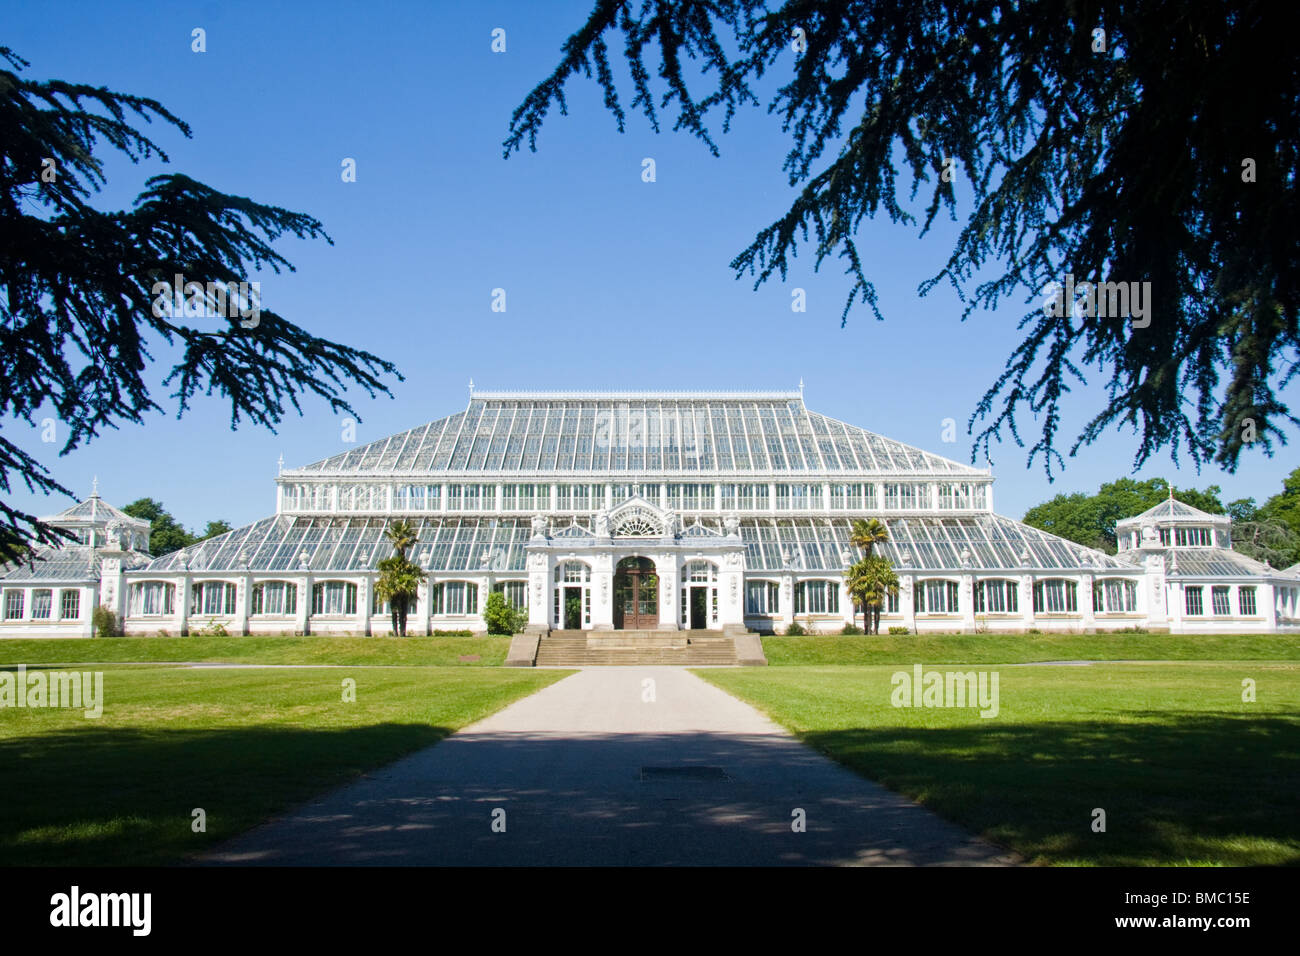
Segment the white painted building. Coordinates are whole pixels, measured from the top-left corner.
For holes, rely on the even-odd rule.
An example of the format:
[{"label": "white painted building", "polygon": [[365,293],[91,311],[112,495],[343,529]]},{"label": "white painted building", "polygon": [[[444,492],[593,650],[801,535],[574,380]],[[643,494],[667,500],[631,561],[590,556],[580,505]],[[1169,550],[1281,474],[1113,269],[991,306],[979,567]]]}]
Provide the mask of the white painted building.
[{"label": "white painted building", "polygon": [[[805,407],[801,392],[716,393],[473,392],[464,411],[277,476],[275,515],[144,564],[124,552],[102,553],[96,598],[122,614],[128,633],[192,633],[218,627],[232,634],[386,634],[391,629],[387,609],[374,600],[375,564],[392,552],[383,534],[393,520],[408,519],[419,532],[411,557],[429,573],[407,631],[483,630],[482,603],[494,589],[528,611],[529,629],[783,631],[796,621],[809,630],[833,633],[855,618],[841,572],[860,555],[848,542],[853,519],[879,517],[891,538],[876,550],[893,562],[903,586],[883,611],[880,625],[918,631],[1095,631],[1139,627],[1187,632],[1300,630],[1300,575],[1274,570],[1230,551],[1230,521],[1171,502],[1119,523],[1120,553],[1111,557],[994,513],[992,474],[817,414]],[[50,629],[50,619],[19,616],[0,625],[6,635]],[[36,587],[16,570],[0,581],[4,593]]]},{"label": "white painted building", "polygon": [[55,515],[40,519],[49,524],[72,532],[75,537],[55,547],[40,548],[30,561],[0,567],[0,637],[92,637],[92,613],[101,602],[112,609],[120,606],[124,570],[149,563],[150,522],[131,517],[100,499],[96,488],[90,497]]}]

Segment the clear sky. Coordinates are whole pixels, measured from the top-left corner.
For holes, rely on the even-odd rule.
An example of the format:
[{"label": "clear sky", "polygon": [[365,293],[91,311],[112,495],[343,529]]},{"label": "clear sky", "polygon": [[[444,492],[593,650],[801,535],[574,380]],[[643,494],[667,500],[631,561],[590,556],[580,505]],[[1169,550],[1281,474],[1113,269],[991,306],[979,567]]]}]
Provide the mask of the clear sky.
[{"label": "clear sky", "polygon": [[[232,193],[316,216],[335,242],[285,240],[277,247],[298,268],[294,274],[262,277],[262,301],[315,334],[368,349],[396,362],[404,375],[391,400],[350,393],[360,417],[356,440],[366,442],[463,409],[470,377],[482,389],[794,389],[802,378],[809,408],[961,461],[971,460],[966,421],[1018,340],[1019,304],[961,322],[959,300],[947,287],[920,298],[916,287],[945,263],[957,228],[944,220],[927,236],[883,218],[863,225],[858,237],[887,321],[859,308],[842,329],[839,316],[849,284],[836,260],[814,273],[807,249],[785,284],[736,280],[727,263],[788,206],[792,192],[780,167],[789,144],[765,109],[748,109],[719,141],[721,159],[684,133],[654,134],[638,115],[619,136],[594,81],[571,81],[568,117],[552,111],[535,152],[501,158],[511,111],[558,62],[560,44],[590,13],[591,0],[531,2],[55,2],[28,4],[2,0],[0,41],[30,61],[27,76],[84,82],[157,99],[193,127],[193,139],[158,128],[175,170]],[[6,433],[40,458],[64,484],[84,496],[97,474],[103,496],[118,505],[146,496],[158,498],[190,529],[220,517],[238,526],[273,512],[276,459],[299,466],[346,450],[340,417],[311,399],[275,433],[245,425],[232,432],[228,405],[210,397],[177,421],[175,402],[160,385],[153,393],[166,412],[106,434],[65,457],[23,423],[3,422]],[[1114,431],[1072,460],[1054,484],[1011,443],[993,453],[996,510],[1014,517],[1057,492],[1087,490],[1130,472],[1136,439]],[[1270,459],[1252,452],[1234,476],[1160,458],[1136,475],[1224,488],[1224,499],[1273,495],[1297,460],[1293,445]],[[123,207],[164,164],[112,162],[103,208]],[[1106,398],[1098,372],[1070,398],[1067,440]],[[38,514],[54,513],[71,502],[30,495],[20,486],[10,500]],[[791,288],[807,290],[807,312],[791,312]],[[492,289],[506,289],[506,313],[491,311]],[[206,30],[207,53],[190,50],[195,27]],[[493,28],[506,30],[506,52],[491,52]],[[343,159],[356,159],[356,183],[341,181]],[[645,157],[655,159],[657,181],[641,181]],[[957,442],[944,443],[942,422],[959,423]]]}]

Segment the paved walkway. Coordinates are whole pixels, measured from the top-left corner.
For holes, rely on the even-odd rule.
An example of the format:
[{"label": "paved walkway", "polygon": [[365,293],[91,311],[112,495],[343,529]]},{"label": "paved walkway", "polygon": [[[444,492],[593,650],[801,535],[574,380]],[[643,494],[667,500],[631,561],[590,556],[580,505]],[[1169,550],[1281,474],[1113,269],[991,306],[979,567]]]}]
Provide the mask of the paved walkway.
[{"label": "paved walkway", "polygon": [[[205,858],[208,863],[296,865],[629,865],[996,864],[1016,861],[916,805],[813,752],[752,708],[678,667],[613,667],[585,669],[430,747],[225,844]],[[806,833],[791,830],[796,808],[806,813]],[[493,810],[504,809],[505,832],[493,832]],[[654,702],[643,702],[643,680],[654,680]]]}]

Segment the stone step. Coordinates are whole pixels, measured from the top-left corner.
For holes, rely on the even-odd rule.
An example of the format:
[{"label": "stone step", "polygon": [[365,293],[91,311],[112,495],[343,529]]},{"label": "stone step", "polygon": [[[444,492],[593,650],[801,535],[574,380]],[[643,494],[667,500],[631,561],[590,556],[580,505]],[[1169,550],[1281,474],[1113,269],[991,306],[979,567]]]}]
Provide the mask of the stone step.
[{"label": "stone step", "polygon": [[709,630],[680,630],[646,629],[608,631],[554,630],[539,639],[535,664],[545,666],[625,666],[643,664],[681,665],[738,665],[735,638],[721,631]]}]

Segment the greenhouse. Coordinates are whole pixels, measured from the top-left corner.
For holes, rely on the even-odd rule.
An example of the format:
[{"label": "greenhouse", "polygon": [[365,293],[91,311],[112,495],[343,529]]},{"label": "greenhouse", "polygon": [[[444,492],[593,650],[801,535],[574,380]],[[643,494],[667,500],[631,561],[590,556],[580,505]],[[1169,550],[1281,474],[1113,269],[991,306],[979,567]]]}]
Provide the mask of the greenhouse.
[{"label": "greenhouse", "polygon": [[[483,606],[493,590],[527,613],[528,630],[782,632],[796,623],[807,631],[833,633],[855,619],[842,572],[862,555],[849,541],[854,519],[878,518],[890,534],[875,550],[894,564],[901,585],[882,607],[881,626],[918,631],[1093,631],[1139,627],[1176,630],[1261,631],[1297,628],[1298,574],[1270,569],[1230,550],[1230,521],[1171,501],[1119,524],[1120,551],[1112,557],[996,514],[991,473],[810,411],[798,392],[487,392],[471,390],[467,407],[454,414],[277,475],[272,516],[157,559],[141,556],[138,527],[104,521],[97,544],[98,600],[113,605],[130,633],[183,633],[219,628],[233,634],[386,634],[391,627],[388,609],[375,595],[376,563],[393,552],[384,532],[397,519],[413,523],[419,539],[409,556],[428,574],[408,623],[409,633],[484,629]],[[3,579],[6,634],[34,628],[31,572],[18,568]]]}]

